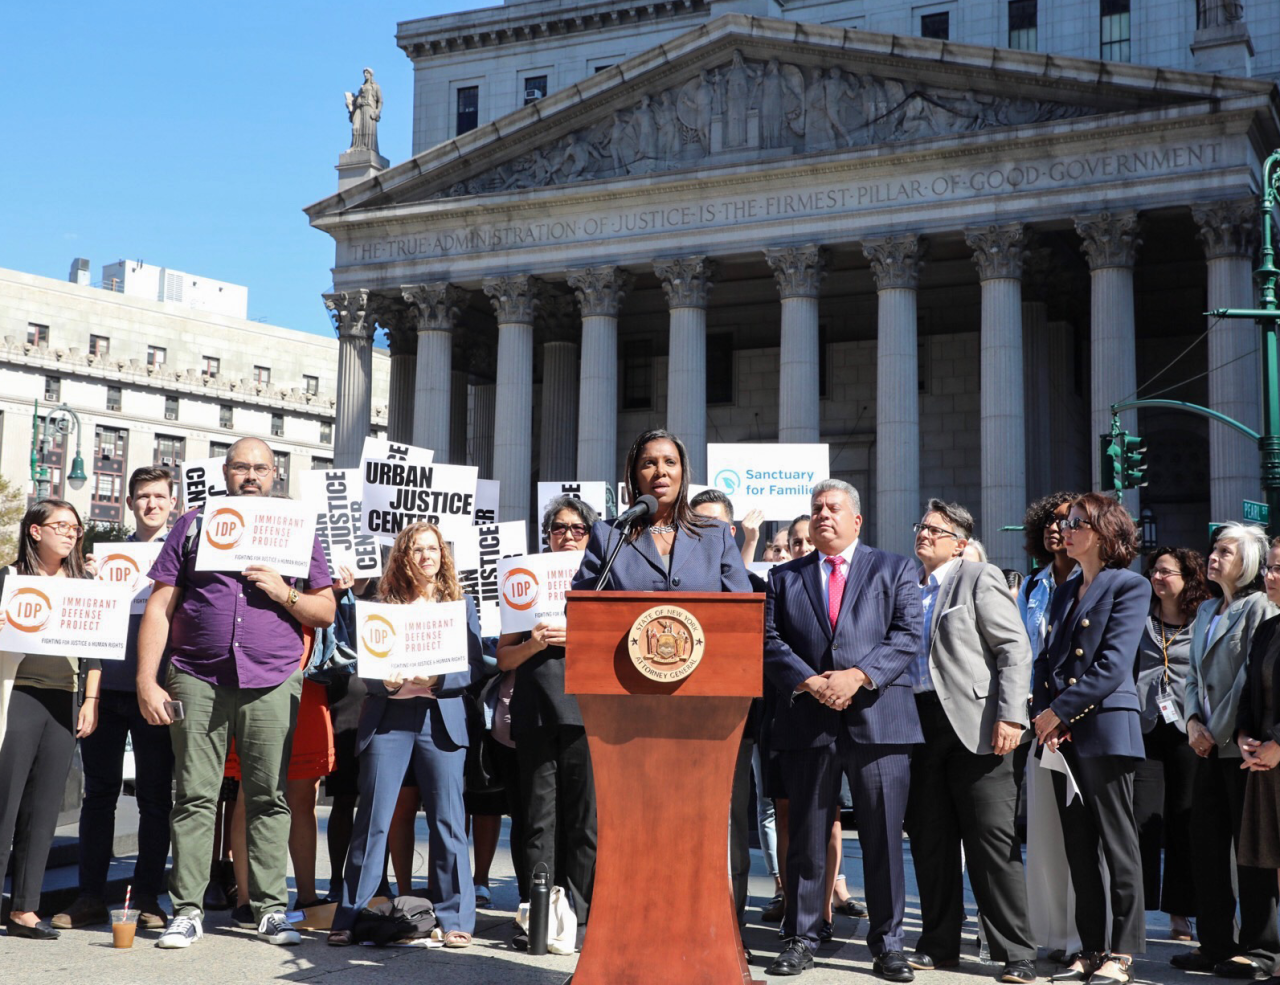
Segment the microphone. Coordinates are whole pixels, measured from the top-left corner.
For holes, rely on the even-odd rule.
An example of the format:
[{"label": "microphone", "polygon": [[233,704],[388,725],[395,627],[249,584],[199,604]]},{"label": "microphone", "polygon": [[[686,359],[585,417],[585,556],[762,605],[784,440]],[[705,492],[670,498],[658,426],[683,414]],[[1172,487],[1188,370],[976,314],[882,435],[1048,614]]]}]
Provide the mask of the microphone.
[{"label": "microphone", "polygon": [[629,526],[637,520],[656,513],[658,505],[656,498],[651,495],[644,495],[639,497],[633,506],[618,516],[615,525],[620,528]]}]

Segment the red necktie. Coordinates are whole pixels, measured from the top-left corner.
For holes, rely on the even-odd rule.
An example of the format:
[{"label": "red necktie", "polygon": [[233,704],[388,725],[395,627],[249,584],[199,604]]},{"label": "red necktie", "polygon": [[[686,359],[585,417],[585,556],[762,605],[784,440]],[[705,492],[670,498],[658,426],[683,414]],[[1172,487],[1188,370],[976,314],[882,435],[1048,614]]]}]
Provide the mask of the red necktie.
[{"label": "red necktie", "polygon": [[829,617],[832,629],[834,630],[840,609],[846,581],[845,574],[843,570],[845,559],[840,556],[829,556],[824,559],[831,567],[828,589],[828,603]]}]

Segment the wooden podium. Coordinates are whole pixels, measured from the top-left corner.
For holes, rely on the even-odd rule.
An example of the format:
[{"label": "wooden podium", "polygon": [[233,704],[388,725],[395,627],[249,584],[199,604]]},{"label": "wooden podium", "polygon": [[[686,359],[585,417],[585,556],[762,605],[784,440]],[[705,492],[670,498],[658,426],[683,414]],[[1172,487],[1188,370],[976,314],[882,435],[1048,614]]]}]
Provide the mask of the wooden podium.
[{"label": "wooden podium", "polygon": [[[597,802],[598,851],[588,931],[572,982],[578,985],[753,985],[740,937],[728,869],[728,823],[734,768],[750,700],[762,692],[763,594],[594,592],[570,591],[567,606],[566,691],[578,697],[591,754]],[[631,633],[638,619],[654,607],[677,606],[695,617],[705,637],[701,656],[689,676],[674,682],[649,679],[636,667],[629,648],[643,633]]]}]

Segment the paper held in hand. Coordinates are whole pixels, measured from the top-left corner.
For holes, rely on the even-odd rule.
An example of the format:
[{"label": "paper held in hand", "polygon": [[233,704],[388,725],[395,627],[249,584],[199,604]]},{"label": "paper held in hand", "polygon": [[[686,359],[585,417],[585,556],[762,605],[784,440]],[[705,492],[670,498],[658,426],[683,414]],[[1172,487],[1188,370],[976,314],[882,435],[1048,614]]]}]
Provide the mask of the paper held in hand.
[{"label": "paper held in hand", "polygon": [[37,655],[49,655],[90,659],[125,659],[131,595],[128,589],[119,585],[92,580],[31,576],[11,575],[5,579],[0,605],[5,620],[0,632],[0,650]]},{"label": "paper held in hand", "polygon": [[766,520],[788,520],[810,513],[812,488],[817,482],[830,478],[829,445],[816,444],[707,444],[707,473],[715,487],[731,498],[735,512],[735,519],[742,519],[752,508],[761,510]]},{"label": "paper held in hand", "polygon": [[361,533],[362,487],[360,469],[328,469],[303,472],[301,476],[302,499],[311,505],[316,514],[316,532],[325,550],[332,577],[339,578],[341,566],[348,568],[357,580],[381,576],[383,557],[376,537]]},{"label": "paper held in hand", "polygon": [[480,617],[482,637],[499,636],[501,624],[499,596],[498,564],[502,558],[523,555],[527,550],[526,525],[524,521],[507,521],[476,526],[453,542],[455,566],[459,582],[465,593],[473,597]]},{"label": "paper held in hand", "polygon": [[585,555],[577,550],[505,558],[499,562],[498,573],[500,593],[501,625],[503,634],[530,631],[539,622],[564,625],[566,595]]},{"label": "paper held in hand", "polygon": [[184,461],[181,468],[182,509],[185,513],[192,509],[203,507],[208,500],[215,497],[226,497],[227,491],[223,469],[225,457],[210,458]]},{"label": "paper held in hand", "polygon": [[264,565],[273,568],[283,576],[305,576],[309,575],[316,528],[316,515],[311,505],[307,502],[259,496],[239,496],[212,500],[205,503],[195,565],[197,571],[241,572],[249,565]]},{"label": "paper held in hand", "polygon": [[163,547],[163,542],[158,540],[145,542],[98,543],[93,550],[98,559],[98,582],[119,586],[132,594],[131,614],[143,614],[152,589],[152,583],[147,575]]},{"label": "paper held in hand", "polygon": [[356,601],[357,636],[357,674],[362,678],[376,680],[433,676],[467,671],[469,666],[466,601],[425,604],[390,604]]},{"label": "paper held in hand", "polygon": [[437,526],[446,540],[455,540],[473,525],[478,468],[469,466],[427,464],[366,458],[362,463],[362,525],[364,533],[393,538],[405,527],[417,522],[427,522]]}]

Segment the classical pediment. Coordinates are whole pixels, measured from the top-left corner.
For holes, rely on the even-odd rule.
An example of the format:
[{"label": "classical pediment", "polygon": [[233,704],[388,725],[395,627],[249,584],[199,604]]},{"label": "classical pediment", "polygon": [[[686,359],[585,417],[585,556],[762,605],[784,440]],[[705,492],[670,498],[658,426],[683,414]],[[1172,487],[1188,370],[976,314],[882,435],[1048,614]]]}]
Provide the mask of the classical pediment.
[{"label": "classical pediment", "polygon": [[471,196],[507,195],[521,191],[752,164],[784,166],[792,160],[851,151],[893,153],[908,146],[959,135],[1266,92],[1266,83],[901,37],[728,14],[695,31],[436,148],[307,210],[313,216]]}]

